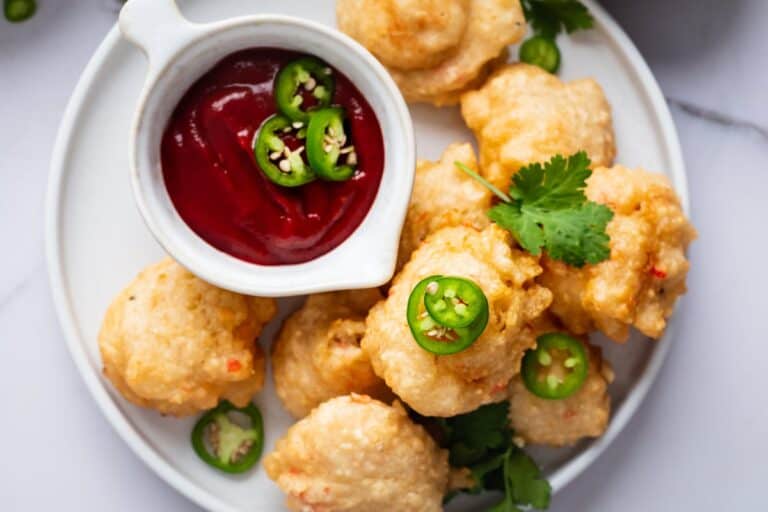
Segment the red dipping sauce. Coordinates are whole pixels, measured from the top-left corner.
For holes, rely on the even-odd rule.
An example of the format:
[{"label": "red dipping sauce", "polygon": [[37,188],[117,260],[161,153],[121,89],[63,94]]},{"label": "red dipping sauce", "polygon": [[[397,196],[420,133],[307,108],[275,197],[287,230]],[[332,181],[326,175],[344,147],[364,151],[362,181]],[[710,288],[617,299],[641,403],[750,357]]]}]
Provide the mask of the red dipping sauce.
[{"label": "red dipping sauce", "polygon": [[305,262],[326,253],[341,244],[362,222],[374,201],[382,176],[384,164],[384,145],[379,123],[371,107],[355,86],[343,75],[334,69],[335,91],[332,104],[345,108],[351,141],[355,145],[358,161],[356,173],[345,182],[314,181],[296,188],[281,187],[270,181],[256,163],[253,152],[254,139],[262,122],[277,111],[273,93],[275,76],[284,65],[303,55],[270,47],[239,51],[225,58],[194,84],[181,100],[172,115],[163,135],[161,150],[162,169],[166,186],[176,210],[193,231],[216,248],[243,260],[264,265],[288,264]]}]

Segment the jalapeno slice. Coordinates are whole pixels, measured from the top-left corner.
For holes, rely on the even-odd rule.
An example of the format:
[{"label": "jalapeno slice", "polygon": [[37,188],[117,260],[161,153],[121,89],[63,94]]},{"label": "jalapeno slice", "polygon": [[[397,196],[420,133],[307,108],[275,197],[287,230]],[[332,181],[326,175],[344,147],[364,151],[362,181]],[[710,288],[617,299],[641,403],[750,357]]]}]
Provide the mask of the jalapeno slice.
[{"label": "jalapeno slice", "polygon": [[[252,403],[242,408],[238,408],[227,401],[223,401],[215,408],[205,413],[194,426],[191,436],[192,445],[198,456],[209,465],[227,473],[242,473],[254,466],[261,456],[264,437],[262,417],[258,408]],[[246,416],[250,421],[250,427],[244,429],[230,418],[229,414],[234,412],[240,413]]]},{"label": "jalapeno slice", "polygon": [[335,84],[331,68],[317,58],[311,57],[304,57],[290,62],[277,73],[274,95],[280,112],[294,122],[308,122],[309,112],[301,108],[304,98],[301,88],[310,93],[317,101],[316,108],[328,107],[333,96]]},{"label": "jalapeno slice", "polygon": [[[320,178],[332,181],[343,181],[348,179],[354,174],[357,161],[357,156],[353,145],[347,145],[348,140],[344,126],[345,114],[343,108],[331,107],[312,112],[308,123],[306,144],[307,148],[307,158],[311,167]],[[343,157],[344,164],[338,164]]]},{"label": "jalapeno slice", "polygon": [[542,36],[534,36],[523,43],[520,48],[519,53],[520,61],[535,65],[551,73],[555,73],[558,69],[560,64],[560,52],[554,40],[550,38]]},{"label": "jalapeno slice", "polygon": [[472,322],[465,326],[451,326],[443,324],[436,318],[431,315],[426,305],[426,298],[439,281],[444,280],[449,284],[454,280],[467,281],[463,278],[447,277],[435,275],[424,279],[415,286],[409,297],[407,309],[407,321],[415,341],[424,349],[432,353],[440,355],[447,355],[457,353],[466,349],[474,343],[484,331],[489,319],[489,310],[487,300],[481,290],[473,282],[483,299],[476,301],[482,305]]},{"label": "jalapeno slice", "polygon": [[539,397],[554,400],[567,398],[579,390],[587,377],[589,361],[585,348],[579,340],[562,333],[549,333],[537,337],[537,348],[527,351],[523,359],[521,372],[524,383],[529,391]]},{"label": "jalapeno slice", "polygon": [[37,4],[35,0],[4,0],[4,15],[7,20],[12,23],[19,23],[27,20],[33,16],[37,9]]},{"label": "jalapeno slice", "polygon": [[424,300],[425,307],[431,317],[441,325],[452,328],[469,326],[479,317],[483,310],[487,311],[488,307],[487,299],[481,289],[473,282],[467,279],[459,277],[443,277],[434,280],[427,285]]},{"label": "jalapeno slice", "polygon": [[312,170],[304,161],[301,155],[302,148],[291,150],[280,137],[277,133],[282,133],[287,129],[292,129],[291,121],[286,117],[278,114],[267,119],[260,128],[254,147],[254,152],[257,163],[266,176],[273,182],[279,185],[287,187],[297,187],[312,181],[316,178],[315,174]]}]

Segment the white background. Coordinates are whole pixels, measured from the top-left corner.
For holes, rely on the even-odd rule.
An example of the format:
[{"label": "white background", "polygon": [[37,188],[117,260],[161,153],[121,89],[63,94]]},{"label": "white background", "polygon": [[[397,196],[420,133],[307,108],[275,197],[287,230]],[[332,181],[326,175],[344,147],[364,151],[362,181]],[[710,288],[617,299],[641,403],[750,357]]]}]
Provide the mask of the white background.
[{"label": "white background", "polygon": [[[764,0],[603,0],[633,38],[661,83],[678,127],[688,168],[694,222],[701,236],[692,248],[691,291],[679,311],[681,332],[655,386],[627,429],[590,469],[554,499],[553,512],[606,511],[768,510],[768,401],[765,397],[768,369],[768,339],[762,325],[766,312],[767,263],[768,119],[768,3]],[[0,21],[0,396],[3,409],[0,413],[0,511],[148,510],[187,511],[198,509],[163,483],[133,455],[107,424],[78,376],[66,350],[51,303],[43,257],[43,202],[52,144],[64,106],[86,62],[115,20],[106,0],[43,0],[40,15],[24,26],[12,27]]]}]

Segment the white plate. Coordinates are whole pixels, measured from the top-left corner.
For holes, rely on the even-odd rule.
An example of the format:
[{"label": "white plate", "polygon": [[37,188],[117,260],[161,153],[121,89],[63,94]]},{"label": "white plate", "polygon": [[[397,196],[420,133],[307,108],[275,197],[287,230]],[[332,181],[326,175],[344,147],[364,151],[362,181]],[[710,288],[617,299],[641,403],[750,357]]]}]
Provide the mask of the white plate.
[{"label": "white plate", "polygon": [[[194,419],[176,420],[137,408],[123,400],[102,376],[96,338],[103,313],[113,296],[144,266],[159,259],[162,252],[145,227],[133,203],[128,174],[128,136],[146,65],[143,54],[120,38],[116,28],[109,33],[86,68],[65,112],[53,158],[47,205],[47,255],[54,300],[70,350],[80,372],[104,414],[137,455],[172,486],[206,508],[219,511],[270,510],[282,508],[283,496],[261,469],[240,477],[225,476],[212,470],[198,460],[187,439]],[[564,60],[561,75],[565,80],[588,76],[598,79],[613,107],[618,153],[617,161],[629,166],[640,166],[668,173],[687,210],[687,193],[683,163],[677,137],[666,104],[648,68],[628,38],[597,4],[586,0],[597,21],[596,29],[560,39]],[[608,431],[602,438],[567,449],[533,451],[557,491],[567,484],[592,462],[627,423],[654,380],[674,335],[674,321],[662,342],[653,343],[636,336],[625,347],[599,340],[618,375],[611,387],[614,411]],[[189,0],[180,3],[185,15],[195,21],[209,21],[237,15],[271,12],[301,16],[334,25],[334,1],[279,0],[256,2],[245,0]],[[412,107],[420,157],[437,158],[448,143],[472,139],[456,108],[437,109],[425,106]],[[255,400],[265,414],[267,452],[291,422],[268,384]],[[281,317],[294,308],[300,299],[281,300]],[[261,338],[265,347],[278,325],[274,321]],[[450,508],[469,511],[471,501],[462,500]]]}]

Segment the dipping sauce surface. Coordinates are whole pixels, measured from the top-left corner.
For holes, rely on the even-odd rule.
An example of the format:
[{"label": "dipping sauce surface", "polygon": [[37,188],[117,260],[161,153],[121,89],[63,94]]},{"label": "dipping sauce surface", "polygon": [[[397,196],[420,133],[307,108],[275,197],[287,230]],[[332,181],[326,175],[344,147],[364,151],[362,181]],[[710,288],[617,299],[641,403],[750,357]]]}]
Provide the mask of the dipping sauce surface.
[{"label": "dipping sauce surface", "polygon": [[[349,180],[338,182],[317,180],[296,188],[282,187],[270,181],[260,169],[254,157],[253,146],[256,134],[264,120],[277,112],[273,93],[275,77],[279,70],[302,54],[271,48],[258,48],[238,52],[227,57],[196,82],[184,96],[171,116],[162,139],[161,158],[165,183],[175,208],[191,229],[213,246],[242,260],[265,265],[300,263],[316,258],[341,244],[363,221],[374,200],[380,183],[384,165],[384,147],[380,127],[372,108],[358,90],[344,75],[332,68],[335,86],[332,104],[345,108],[349,132],[356,151],[358,164],[355,174]],[[289,135],[285,143],[295,149],[304,142]]]}]

